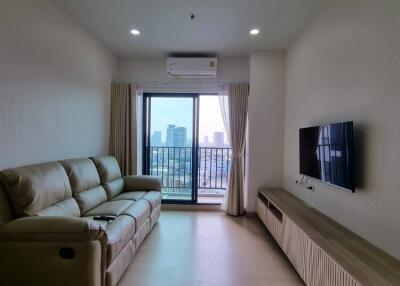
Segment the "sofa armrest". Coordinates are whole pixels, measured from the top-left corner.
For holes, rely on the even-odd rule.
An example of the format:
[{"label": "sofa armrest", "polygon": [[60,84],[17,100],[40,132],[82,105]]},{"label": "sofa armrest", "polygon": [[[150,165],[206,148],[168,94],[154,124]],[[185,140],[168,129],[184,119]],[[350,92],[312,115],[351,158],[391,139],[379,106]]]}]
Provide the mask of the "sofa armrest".
[{"label": "sofa armrest", "polygon": [[44,217],[37,216],[33,217],[27,217],[14,220],[7,223],[2,227],[0,229],[0,241],[19,241],[42,242],[88,242],[96,240],[101,240],[106,237],[104,227],[100,224],[94,221],[89,221],[82,218],[72,217]]},{"label": "sofa armrest", "polygon": [[137,191],[150,190],[161,191],[162,184],[161,183],[161,179],[162,178],[153,176],[140,175],[138,176],[127,176],[123,177],[125,185],[124,190],[125,191],[127,192],[132,191]]}]

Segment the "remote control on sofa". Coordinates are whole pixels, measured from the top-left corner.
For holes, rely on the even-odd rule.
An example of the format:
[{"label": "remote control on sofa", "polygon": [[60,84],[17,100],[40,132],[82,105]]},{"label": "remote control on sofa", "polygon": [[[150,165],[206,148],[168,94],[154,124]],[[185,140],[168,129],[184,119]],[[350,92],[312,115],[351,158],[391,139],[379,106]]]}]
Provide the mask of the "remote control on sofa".
[{"label": "remote control on sofa", "polygon": [[100,215],[102,216],[96,216],[92,219],[97,220],[111,221],[116,219],[116,216]]}]

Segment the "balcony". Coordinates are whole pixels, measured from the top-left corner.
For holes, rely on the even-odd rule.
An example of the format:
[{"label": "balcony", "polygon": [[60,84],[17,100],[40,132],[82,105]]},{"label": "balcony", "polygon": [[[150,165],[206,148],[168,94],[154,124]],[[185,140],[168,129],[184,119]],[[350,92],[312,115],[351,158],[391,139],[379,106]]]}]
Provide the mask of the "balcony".
[{"label": "balcony", "polygon": [[221,203],[225,191],[231,160],[231,149],[224,147],[199,147],[195,155],[192,147],[150,147],[150,169],[150,175],[160,176],[162,179],[162,192],[164,200],[184,200],[192,196],[193,182],[192,161],[192,156],[197,156],[197,175],[198,203]]}]

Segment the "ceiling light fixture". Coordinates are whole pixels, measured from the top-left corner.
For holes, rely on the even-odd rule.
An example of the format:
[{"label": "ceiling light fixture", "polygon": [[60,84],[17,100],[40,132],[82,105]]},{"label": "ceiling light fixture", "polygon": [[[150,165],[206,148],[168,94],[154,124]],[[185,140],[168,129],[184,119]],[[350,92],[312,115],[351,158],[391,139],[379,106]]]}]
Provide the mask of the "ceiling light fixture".
[{"label": "ceiling light fixture", "polygon": [[255,28],[249,31],[251,32],[248,32],[252,35],[258,35],[260,31],[261,30]]},{"label": "ceiling light fixture", "polygon": [[133,29],[129,32],[134,35],[136,35],[134,36],[140,35],[140,31],[136,29]]}]

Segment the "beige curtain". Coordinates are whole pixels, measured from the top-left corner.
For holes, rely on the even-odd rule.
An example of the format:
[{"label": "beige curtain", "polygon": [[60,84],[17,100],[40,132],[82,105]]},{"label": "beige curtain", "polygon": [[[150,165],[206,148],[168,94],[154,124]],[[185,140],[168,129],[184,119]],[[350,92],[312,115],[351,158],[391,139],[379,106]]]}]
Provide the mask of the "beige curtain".
[{"label": "beige curtain", "polygon": [[224,204],[224,209],[227,214],[236,216],[244,214],[244,171],[243,171],[245,140],[247,121],[249,86],[248,82],[243,84],[230,84],[229,87],[228,93],[220,95],[220,105],[224,120],[226,131],[231,144],[232,154],[231,167],[229,172]]},{"label": "beige curtain", "polygon": [[111,114],[110,137],[110,154],[116,157],[119,163],[123,175],[131,175],[136,174],[136,150],[137,146],[136,129],[136,88],[134,84],[120,83],[112,83],[111,90]]}]

